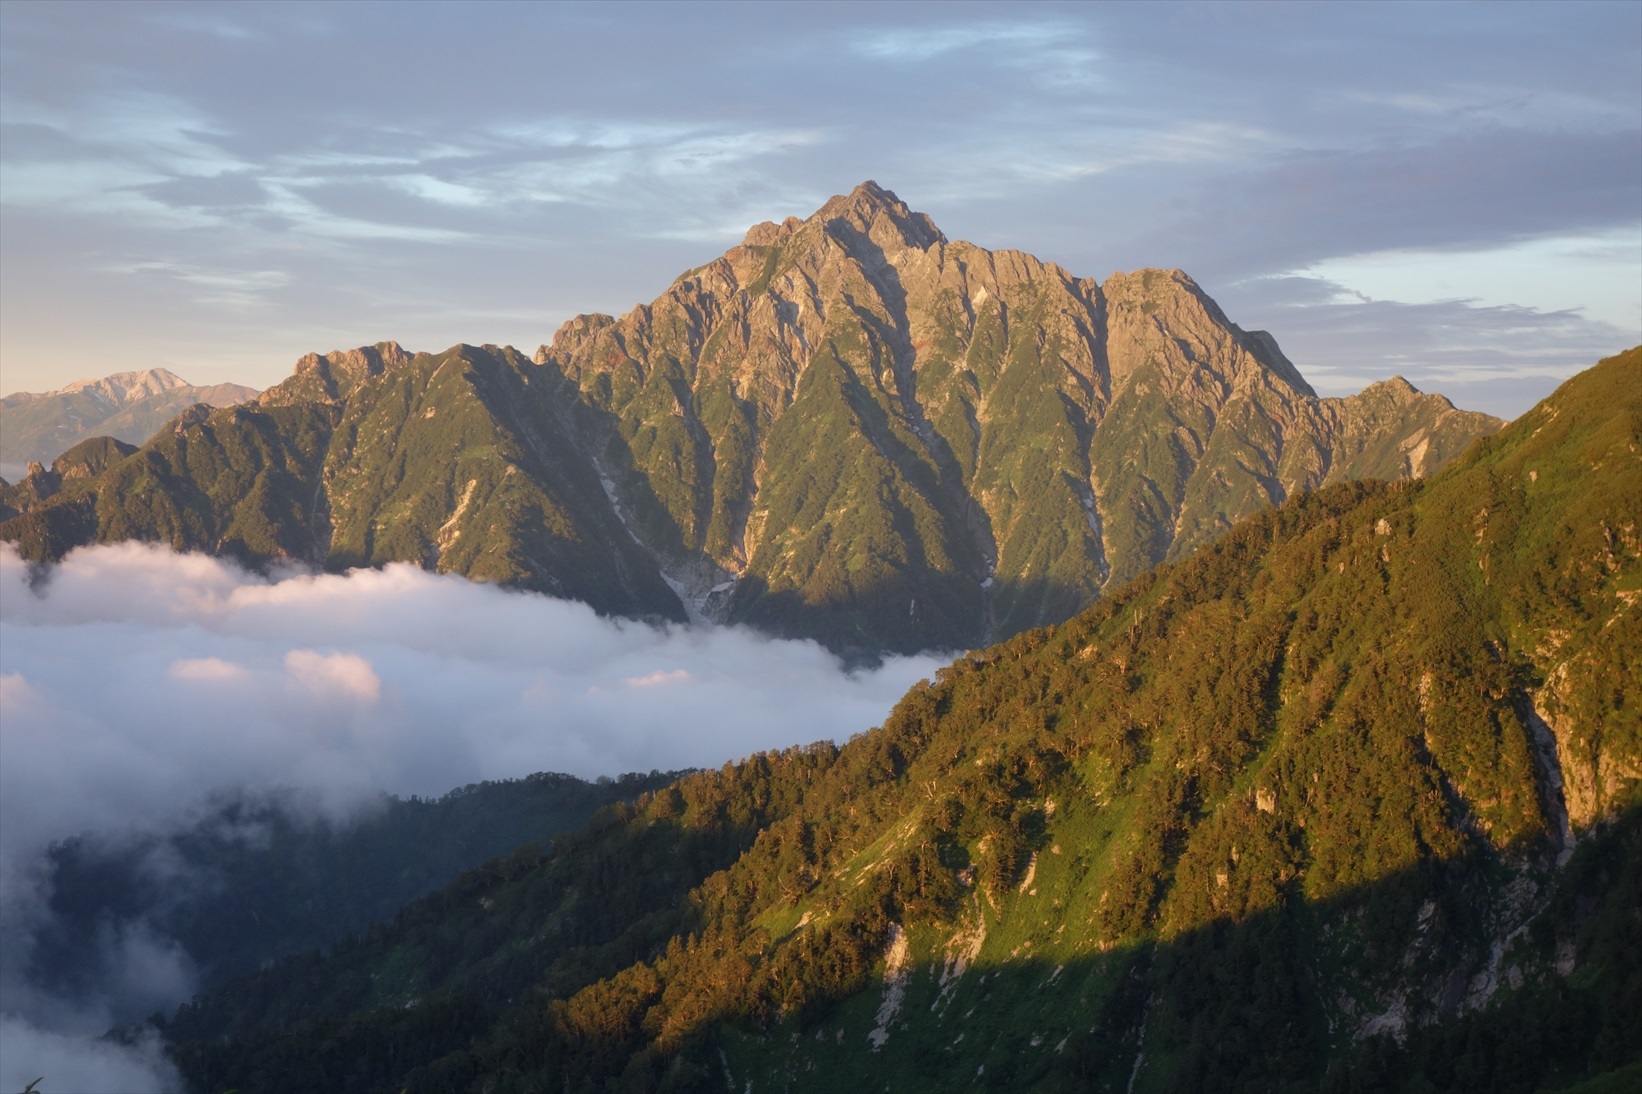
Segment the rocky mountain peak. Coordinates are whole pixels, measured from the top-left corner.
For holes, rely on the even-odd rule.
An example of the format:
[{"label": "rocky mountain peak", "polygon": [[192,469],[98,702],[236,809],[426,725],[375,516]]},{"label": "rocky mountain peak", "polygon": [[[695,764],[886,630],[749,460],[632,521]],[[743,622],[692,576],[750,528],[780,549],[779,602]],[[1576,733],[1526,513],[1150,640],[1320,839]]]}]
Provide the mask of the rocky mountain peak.
[{"label": "rocky mountain peak", "polygon": [[0,399],[0,465],[18,469],[32,459],[47,464],[85,438],[99,435],[119,438],[123,442],[139,442],[148,438],[179,410],[197,401],[223,407],[256,397],[256,389],[228,382],[196,387],[164,367],[118,372],[96,379],[80,379],[56,390],[42,393],[19,392]]},{"label": "rocky mountain peak", "polygon": [[[76,380],[59,389],[35,395],[26,395],[21,398],[28,400],[46,399],[57,396],[84,394],[104,401],[114,406],[123,406],[142,399],[176,389],[191,386],[184,380],[164,367],[143,370],[119,372],[103,377]],[[11,396],[8,401],[18,400],[19,396]]]},{"label": "rocky mountain peak", "polygon": [[327,355],[327,361],[351,373],[366,375],[378,375],[390,368],[396,367],[409,362],[413,356],[404,351],[396,341],[389,340],[372,346],[360,347],[345,351],[333,351]]},{"label": "rocky mountain peak", "polygon": [[924,250],[948,240],[927,214],[913,211],[892,192],[868,179],[846,195],[831,197],[805,224],[819,225],[826,234],[844,244],[852,254],[863,238],[884,252],[913,248]]},{"label": "rocky mountain peak", "polygon": [[[227,441],[268,407],[304,409],[279,417],[295,430],[268,487],[244,503],[187,526],[215,544],[231,529],[251,529],[259,557],[299,553],[337,566],[408,560],[645,614],[727,620],[822,641],[850,656],[972,646],[1060,619],[1162,560],[1184,556],[1254,510],[1340,478],[1429,474],[1499,424],[1393,382],[1346,400],[1319,400],[1267,334],[1243,331],[1181,270],[1117,272],[1103,286],[1024,253],[949,241],[890,192],[868,182],[804,218],[756,226],[743,244],[680,275],[659,297],[620,316],[581,315],[564,324],[530,368],[507,351],[463,345],[414,358],[393,341],[303,358],[293,375],[242,414],[219,414],[216,431],[189,431],[203,407],[180,416],[157,447],[195,473],[192,452]],[[12,531],[58,554],[72,543],[35,521]],[[316,472],[308,442],[335,427],[339,439]],[[117,500],[130,490],[124,461],[105,472],[119,481],[98,495]],[[138,526],[114,511],[104,536]]]},{"label": "rocky mountain peak", "polygon": [[539,347],[532,360],[538,365],[546,363],[551,357],[571,354],[601,331],[615,325],[617,320],[607,313],[585,313],[573,317],[562,324],[555,333],[550,344]]},{"label": "rocky mountain peak", "polygon": [[1394,377],[1372,383],[1359,392],[1338,401],[1342,407],[1349,408],[1350,413],[1376,420],[1381,420],[1403,413],[1411,406],[1424,405],[1436,414],[1460,413],[1444,395],[1424,393],[1401,376]]},{"label": "rocky mountain peak", "polygon": [[1108,308],[1110,339],[1109,354],[1114,384],[1120,381],[1147,360],[1174,361],[1178,379],[1185,380],[1212,359],[1219,361],[1216,370],[1235,387],[1240,382],[1257,382],[1272,374],[1296,392],[1314,398],[1316,393],[1267,332],[1247,332],[1233,323],[1191,277],[1179,269],[1151,269],[1113,273],[1102,285]]},{"label": "rocky mountain peak", "polygon": [[1387,379],[1370,384],[1361,394],[1367,396],[1371,395],[1390,400],[1395,403],[1405,403],[1421,396],[1421,391],[1399,374]]},{"label": "rocky mountain peak", "polygon": [[[682,273],[658,298],[619,317],[585,314],[565,323],[534,359],[565,377],[613,498],[693,611],[796,634],[795,618],[813,608],[828,640],[847,647],[864,633],[893,648],[911,648],[936,630],[962,645],[1045,623],[1165,558],[1182,556],[1255,508],[1338,478],[1371,473],[1396,477],[1431,471],[1496,422],[1425,403],[1364,407],[1321,400],[1269,334],[1238,328],[1192,278],[1176,268],[1114,273],[1103,286],[1025,253],[951,241],[892,192],[869,180],[804,218],[757,224],[725,255]],[[888,510],[919,528],[916,552],[906,550]]]},{"label": "rocky mountain peak", "polygon": [[396,341],[388,340],[374,345],[330,352],[324,355],[310,352],[297,361],[291,377],[261,394],[256,402],[265,406],[287,405],[305,398],[334,403],[344,399],[367,380],[390,369],[401,367],[414,359],[415,354],[405,351]]},{"label": "rocky mountain peak", "polygon": [[753,247],[765,247],[778,245],[803,226],[804,221],[795,216],[788,216],[780,225],[770,221],[760,222],[749,229],[742,241],[742,246]]}]

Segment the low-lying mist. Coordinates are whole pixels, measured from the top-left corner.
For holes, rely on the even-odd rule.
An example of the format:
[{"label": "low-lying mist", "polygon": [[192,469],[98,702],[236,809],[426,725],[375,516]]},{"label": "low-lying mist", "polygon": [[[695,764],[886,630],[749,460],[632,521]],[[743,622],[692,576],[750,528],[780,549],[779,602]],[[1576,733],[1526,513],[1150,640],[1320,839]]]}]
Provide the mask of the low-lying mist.
[{"label": "low-lying mist", "polygon": [[9,545],[0,545],[0,1085],[7,1089],[48,1073],[46,1088],[166,1089],[176,1082],[151,1039],[124,1046],[84,1039],[185,999],[197,987],[188,957],[174,941],[130,923],[105,938],[107,983],[70,998],[29,976],[29,956],[51,896],[46,848],[73,835],[113,841],[176,830],[198,816],[213,793],[289,790],[334,821],[380,793],[435,795],[466,783],[552,770],[588,777],[629,771],[718,765],[758,750],[851,735],[878,723],[907,687],[945,662],[935,655],[890,659],[877,669],[849,672],[817,643],[769,639],[747,629],[665,627],[601,618],[585,605],[478,584],[404,565],[338,575],[250,574],[222,560],[144,545],[83,548],[48,570],[32,572]]}]

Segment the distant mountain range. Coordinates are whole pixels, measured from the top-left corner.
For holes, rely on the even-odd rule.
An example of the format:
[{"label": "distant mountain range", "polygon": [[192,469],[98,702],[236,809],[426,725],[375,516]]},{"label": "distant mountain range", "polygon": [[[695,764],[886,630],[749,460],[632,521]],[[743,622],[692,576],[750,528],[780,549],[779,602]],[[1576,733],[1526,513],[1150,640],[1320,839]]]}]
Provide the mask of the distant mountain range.
[{"label": "distant mountain range", "polygon": [[747,623],[779,635],[816,638],[846,655],[974,646],[1069,617],[1106,589],[1208,542],[1241,518],[1305,490],[1345,479],[1428,475],[1502,423],[1392,379],[1345,399],[1320,399],[1266,333],[1241,330],[1182,272],[1149,269],[1094,282],[1022,253],[948,242],[931,221],[870,182],[803,219],[755,226],[740,246],[677,279],[659,299],[620,318],[589,314],[570,321],[530,361],[509,348],[458,346],[439,354],[410,354],[393,343],[302,359],[293,376],[245,406],[187,412],[134,453],[71,482],[86,453],[68,452],[65,466],[0,494],[0,534],[31,558],[55,558],[77,544],[141,538],[263,562],[289,556],[332,568],[402,561],[585,600],[603,613]]},{"label": "distant mountain range", "polygon": [[1642,383],[1642,348],[1589,369],[1439,474],[1418,482],[1339,483],[1261,511],[1193,555],[1123,583],[1078,617],[965,657],[909,692],[883,726],[850,739],[761,754],[602,810],[582,832],[490,862],[355,940],[216,986],[165,1025],[173,1057],[196,1091],[1045,1091],[1622,1091],[1642,1082]]},{"label": "distant mountain range", "polygon": [[207,386],[193,386],[164,368],[116,373],[97,380],[81,380],[47,393],[16,393],[0,399],[0,464],[15,469],[36,461],[46,466],[79,441],[94,436],[107,436],[138,445],[184,409],[198,403],[222,408],[256,398],[257,389],[230,383]]}]

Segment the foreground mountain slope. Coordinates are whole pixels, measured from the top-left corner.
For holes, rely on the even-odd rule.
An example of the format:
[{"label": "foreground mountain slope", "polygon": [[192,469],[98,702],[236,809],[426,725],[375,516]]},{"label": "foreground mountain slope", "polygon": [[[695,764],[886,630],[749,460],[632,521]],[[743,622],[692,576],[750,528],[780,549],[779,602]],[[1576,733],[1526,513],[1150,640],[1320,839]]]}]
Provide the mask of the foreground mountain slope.
[{"label": "foreground mountain slope", "polygon": [[202,386],[191,385],[163,367],[139,371],[116,373],[99,379],[76,381],[59,390],[43,393],[16,393],[0,399],[0,464],[22,466],[34,461],[47,465],[82,439],[94,435],[109,436],[126,443],[140,444],[184,409],[199,402],[221,408],[250,400],[258,395],[257,389],[230,383]]},{"label": "foreground mountain slope", "polygon": [[226,985],[179,1012],[167,1033],[197,1089],[650,1090],[1038,1089],[1043,1090],[1535,1090],[1642,1061],[1642,635],[1642,349],[1587,372],[1429,482],[1339,484],[1257,515],[1191,558],[1136,578],[1072,621],[964,658],[905,697],[884,726],[849,741],[760,755],[601,814],[584,833],[488,865],[326,957],[312,955]]},{"label": "foreground mountain slope", "polygon": [[1242,517],[1300,491],[1343,479],[1426,475],[1501,423],[1394,380],[1345,399],[1319,399],[1267,334],[1242,331],[1182,272],[1146,270],[1096,283],[1024,254],[953,243],[890,193],[868,182],[802,221],[760,225],[724,256],[679,278],[660,298],[621,317],[578,316],[528,362],[509,349],[456,347],[442,354],[408,354],[392,343],[303,359],[294,375],[245,408],[184,416],[123,467],[43,502],[43,486],[19,483],[1,534],[30,558],[55,558],[79,543],[141,537],[264,561],[291,555],[333,568],[400,560],[586,600],[605,612],[747,623],[861,656],[972,646],[1070,616],[1110,586],[1199,547]]}]

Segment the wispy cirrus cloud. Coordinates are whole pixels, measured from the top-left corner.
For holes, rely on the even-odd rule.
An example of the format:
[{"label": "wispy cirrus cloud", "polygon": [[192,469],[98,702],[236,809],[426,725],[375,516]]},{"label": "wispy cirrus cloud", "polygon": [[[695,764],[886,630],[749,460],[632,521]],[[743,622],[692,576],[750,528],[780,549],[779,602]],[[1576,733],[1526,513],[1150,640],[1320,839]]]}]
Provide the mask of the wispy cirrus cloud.
[{"label": "wispy cirrus cloud", "polygon": [[1414,302],[1380,299],[1319,277],[1283,276],[1244,281],[1216,291],[1219,299],[1233,317],[1282,332],[1282,346],[1323,396],[1347,395],[1391,374],[1400,374],[1424,390],[1441,392],[1463,408],[1481,410],[1510,420],[1525,411],[1576,369],[1635,344],[1635,336],[1618,327],[1570,310],[1554,311],[1460,299]]},{"label": "wispy cirrus cloud", "polygon": [[[13,389],[34,369],[91,373],[91,350],[61,346],[62,328],[86,329],[88,347],[120,338],[128,357],[208,378],[224,346],[267,346],[265,372],[231,378],[273,383],[299,352],[386,335],[433,346],[461,339],[534,345],[574,311],[624,309],[735,241],[752,221],[805,213],[868,176],[890,186],[956,238],[1030,250],[1080,273],[1179,264],[1208,286],[1324,268],[1319,263],[1389,250],[1494,252],[1526,240],[1573,237],[1637,223],[1642,185],[1635,134],[1642,128],[1634,5],[1454,6],[1414,11],[1385,6],[1017,5],[1004,20],[976,7],[887,4],[614,8],[585,5],[467,9],[185,4],[108,6],[92,21],[27,1],[11,3],[0,51],[0,170],[9,320],[0,335]],[[135,271],[148,262],[200,271],[283,270],[263,300],[221,315],[201,281],[86,276],[88,268]],[[89,305],[69,323],[46,291],[72,284]],[[1531,286],[1505,303],[1549,313],[1569,304]],[[1548,263],[1544,284],[1567,284],[1567,259]],[[473,327],[479,315],[524,316],[500,329]],[[1397,330],[1363,333],[1392,346]]]},{"label": "wispy cirrus cloud", "polygon": [[996,62],[1001,52],[1012,62],[1022,54],[1041,57],[1046,54],[1060,56],[1072,53],[1079,57],[1093,60],[1097,54],[1087,42],[1088,28],[1057,21],[1028,20],[982,21],[944,26],[892,26],[853,32],[848,36],[849,48],[858,55],[879,60],[923,62],[952,52],[984,49],[987,61]]},{"label": "wispy cirrus cloud", "polygon": [[111,264],[103,268],[113,273],[138,275],[150,279],[169,279],[185,285],[198,302],[217,308],[237,312],[269,307],[271,292],[290,283],[291,277],[287,271],[275,269],[228,269],[221,266],[210,267],[192,266],[176,262],[139,262],[123,264]]}]

